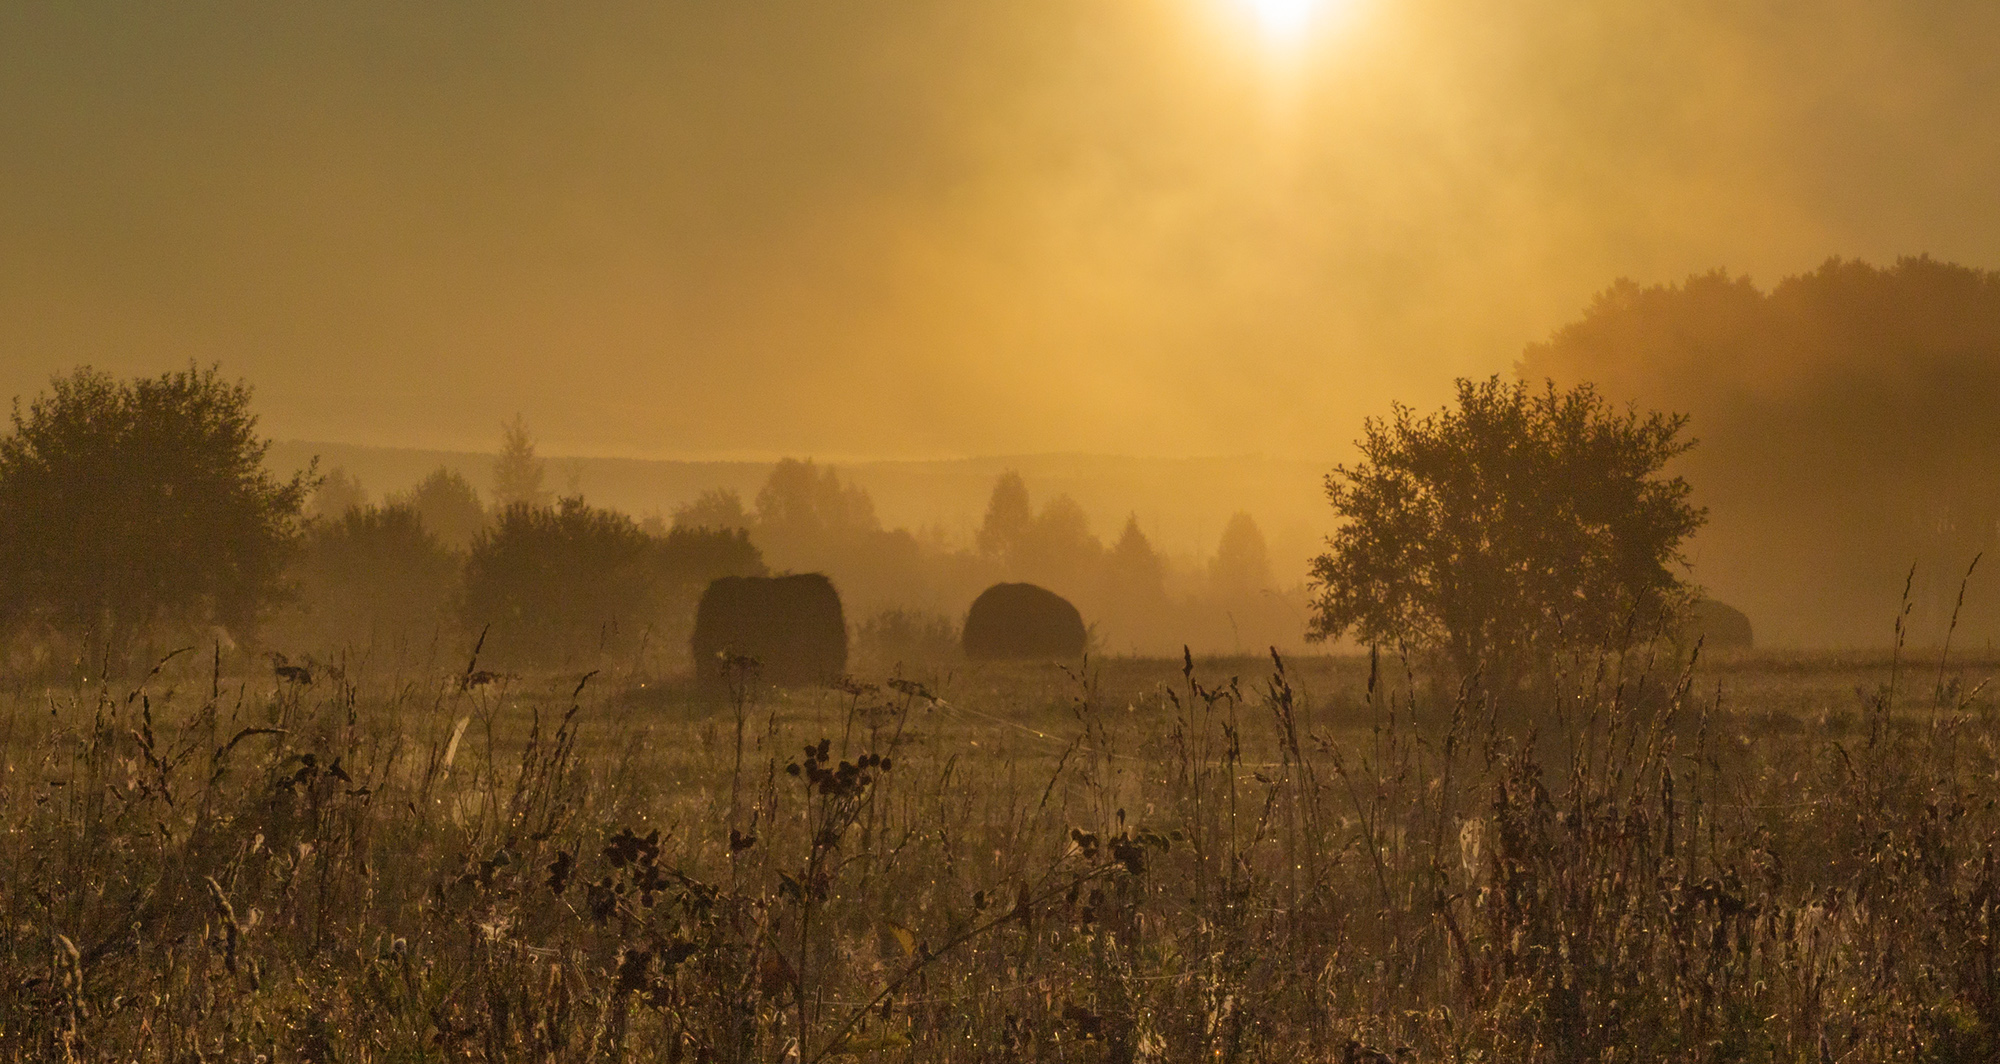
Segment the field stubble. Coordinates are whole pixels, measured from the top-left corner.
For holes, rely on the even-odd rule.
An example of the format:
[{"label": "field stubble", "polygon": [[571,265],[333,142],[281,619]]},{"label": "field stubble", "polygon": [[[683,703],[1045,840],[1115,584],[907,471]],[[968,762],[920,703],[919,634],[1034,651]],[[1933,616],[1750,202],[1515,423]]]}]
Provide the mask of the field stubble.
[{"label": "field stubble", "polygon": [[139,686],[15,691],[0,709],[0,962],[0,1057],[9,1060],[919,1060],[1988,1061],[2000,1058],[1995,718],[1979,679],[1992,662],[1917,665],[1915,656],[1735,657],[1696,666],[1651,651],[1568,663],[1528,711],[1499,716],[1387,659],[1094,660],[1075,668],[967,665],[827,688],[769,689],[741,672],[728,695],[600,676],[375,681],[324,669],[310,687],[171,660]]}]

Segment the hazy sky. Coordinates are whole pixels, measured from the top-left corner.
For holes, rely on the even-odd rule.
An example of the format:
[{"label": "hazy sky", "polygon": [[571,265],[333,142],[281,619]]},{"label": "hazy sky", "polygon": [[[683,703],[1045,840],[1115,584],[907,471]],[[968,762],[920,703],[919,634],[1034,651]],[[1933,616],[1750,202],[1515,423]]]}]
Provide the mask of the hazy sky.
[{"label": "hazy sky", "polygon": [[256,384],[266,431],[284,437],[447,447],[491,447],[502,416],[523,412],[553,454],[915,456],[1054,451],[1335,455],[1392,399],[1439,403],[1453,374],[1499,372],[1618,275],[1653,283],[1721,265],[1768,282],[1839,255],[1882,261],[1913,253],[2000,267],[2000,4],[1829,0],[1325,0],[1303,39],[1267,37],[1237,0],[662,0],[571,5],[488,1],[150,4],[0,0],[0,396],[36,392],[52,373],[86,362],[127,374],[214,360]]}]

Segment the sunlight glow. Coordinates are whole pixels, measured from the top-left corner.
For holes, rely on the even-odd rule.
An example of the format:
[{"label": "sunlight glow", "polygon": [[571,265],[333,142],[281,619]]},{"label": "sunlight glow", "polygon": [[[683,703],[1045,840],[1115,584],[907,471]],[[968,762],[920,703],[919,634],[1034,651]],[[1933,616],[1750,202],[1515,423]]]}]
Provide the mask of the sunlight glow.
[{"label": "sunlight glow", "polygon": [[1240,0],[1247,6],[1266,36],[1274,41],[1287,42],[1297,39],[1308,29],[1320,5],[1319,0]]}]

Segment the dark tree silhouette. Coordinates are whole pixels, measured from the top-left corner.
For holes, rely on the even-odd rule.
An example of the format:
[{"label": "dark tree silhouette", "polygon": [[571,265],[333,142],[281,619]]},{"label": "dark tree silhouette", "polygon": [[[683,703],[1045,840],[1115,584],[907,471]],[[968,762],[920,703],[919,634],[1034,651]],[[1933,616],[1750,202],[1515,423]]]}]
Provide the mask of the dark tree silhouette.
[{"label": "dark tree silhouette", "polygon": [[1582,316],[1526,350],[1518,367],[1523,379],[1594,383],[1602,394],[1692,415],[1704,442],[1683,467],[1720,520],[1702,535],[1702,568],[1719,592],[1785,641],[1857,643],[1888,639],[1912,560],[1920,562],[1909,600],[1917,640],[1938,641],[1956,616],[1960,637],[2000,635],[2000,611],[1990,583],[2000,568],[1981,566],[1958,618],[1960,581],[1973,555],[2000,547],[2000,317],[2000,273],[1914,256],[1883,267],[1839,258],[1761,290],[1748,279],[1714,271],[1665,286],[1620,281],[1598,295]]},{"label": "dark tree silhouette", "polygon": [[997,558],[1007,558],[1017,553],[1029,535],[1035,520],[1029,495],[1022,477],[1016,472],[1008,470],[996,481],[982,524],[976,535],[976,544],[981,553]]},{"label": "dark tree silhouette", "polygon": [[628,515],[587,506],[581,498],[567,497],[550,509],[517,503],[503,511],[490,529],[477,537],[466,564],[461,617],[474,632],[491,625],[486,650],[494,660],[522,664],[574,664],[636,648],[653,631],[653,645],[676,645],[691,625],[696,596],[712,579],[726,575],[755,575],[764,572],[760,556],[742,531],[674,530],[664,537],[648,536]]},{"label": "dark tree silhouette", "polygon": [[705,491],[693,501],[675,508],[672,515],[672,527],[676,529],[745,530],[752,526],[753,520],[736,491],[720,488]]},{"label": "dark tree silhouette", "polygon": [[546,475],[545,463],[537,456],[535,441],[523,418],[518,413],[511,422],[503,424],[502,446],[494,465],[493,499],[495,507],[502,510],[518,504],[540,507],[551,505],[553,495],[543,487]]},{"label": "dark tree silhouette", "polygon": [[789,458],[777,462],[756,497],[756,517],[751,535],[773,567],[781,570],[823,572],[839,585],[844,602],[860,616],[911,596],[911,586],[920,569],[920,548],[914,536],[904,530],[883,528],[866,488],[842,480],[836,468]]},{"label": "dark tree silhouette", "polygon": [[85,367],[53,381],[51,392],[22,409],[17,399],[10,433],[0,440],[0,622],[17,629],[26,624],[84,642],[116,666],[140,636],[159,625],[223,625],[243,639],[253,632],[261,610],[281,595],[280,576],[295,546],[303,504],[316,483],[309,470],[278,481],[262,465],[269,443],[258,436],[247,383],[222,381],[217,369],[190,369],[124,382]]},{"label": "dark tree silhouette", "polygon": [[518,501],[501,511],[492,527],[475,539],[466,565],[462,617],[474,632],[491,625],[485,651],[496,661],[531,664],[573,664],[626,645],[643,630],[651,590],[648,567],[651,541],[627,515],[588,506],[573,496],[548,509]]},{"label": "dark tree silhouette", "polygon": [[1221,536],[1216,554],[1209,564],[1208,574],[1212,592],[1218,597],[1227,600],[1259,595],[1274,584],[1267,544],[1253,517],[1248,513],[1239,511],[1230,518]]},{"label": "dark tree silhouette", "polygon": [[368,502],[368,494],[358,479],[343,467],[337,466],[327,472],[323,480],[309,498],[305,515],[316,520],[337,520],[350,509],[365,506]]},{"label": "dark tree silhouette", "polygon": [[1127,610],[1142,609],[1157,611],[1165,600],[1165,565],[1137,523],[1136,514],[1131,514],[1117,542],[1105,557],[1107,592],[1112,603]]},{"label": "dark tree silhouette", "polygon": [[393,504],[406,505],[415,510],[426,529],[436,536],[445,547],[458,551],[469,549],[475,537],[487,526],[488,515],[473,485],[455,469],[440,466],[406,493],[399,493],[390,499]]},{"label": "dark tree silhouette", "polygon": [[427,528],[418,511],[407,503],[349,508],[337,519],[315,523],[306,535],[299,566],[301,591],[310,624],[320,639],[344,646],[362,647],[397,640],[421,640],[436,636],[443,621],[459,574],[460,558]]},{"label": "dark tree silhouette", "polygon": [[1357,465],[1336,467],[1325,487],[1341,523],[1312,569],[1316,595],[1310,637],[1323,640],[1351,631],[1364,643],[1440,648],[1463,676],[1482,674],[1493,692],[1508,692],[1534,656],[1610,638],[1642,600],[1684,590],[1676,571],[1683,541],[1705,521],[1705,512],[1690,505],[1687,481],[1662,475],[1662,466],[1693,445],[1682,437],[1686,416],[1613,410],[1589,385],[1537,390],[1496,378],[1457,382],[1457,406],[1421,418],[1399,404],[1389,421],[1367,420]]}]

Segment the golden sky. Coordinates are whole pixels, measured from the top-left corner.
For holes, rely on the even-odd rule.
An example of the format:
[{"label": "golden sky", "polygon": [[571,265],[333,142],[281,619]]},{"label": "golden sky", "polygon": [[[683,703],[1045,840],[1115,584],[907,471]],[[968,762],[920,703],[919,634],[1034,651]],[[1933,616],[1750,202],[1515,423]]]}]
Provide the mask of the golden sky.
[{"label": "golden sky", "polygon": [[1336,456],[1390,400],[1441,403],[1453,375],[1502,371],[1619,275],[1650,284],[1721,266],[1771,282],[1838,254],[1884,262],[1906,253],[1999,267],[2000,4],[1842,0],[1327,0],[1291,39],[1266,35],[1238,0],[669,0],[563,5],[512,0],[320,3],[231,0],[195,5],[0,0],[0,396],[35,393],[51,374],[84,362],[130,374],[213,360],[256,384],[266,431],[280,437],[440,447],[492,447],[502,418],[521,411],[555,455],[911,457],[1034,452]]}]

